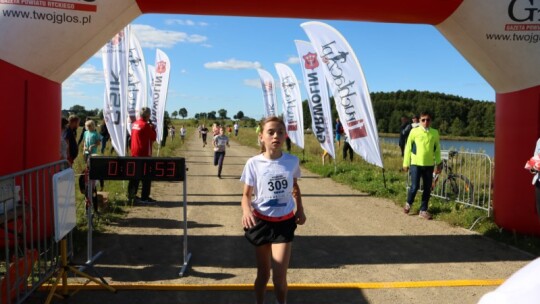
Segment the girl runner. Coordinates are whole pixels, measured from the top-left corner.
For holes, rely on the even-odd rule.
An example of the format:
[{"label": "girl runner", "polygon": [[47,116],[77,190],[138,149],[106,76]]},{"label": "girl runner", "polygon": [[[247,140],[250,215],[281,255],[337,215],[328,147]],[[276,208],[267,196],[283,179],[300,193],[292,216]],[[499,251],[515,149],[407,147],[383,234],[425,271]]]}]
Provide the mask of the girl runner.
[{"label": "girl runner", "polygon": [[[262,123],[259,135],[262,153],[249,159],[245,166],[240,180],[245,183],[241,204],[243,212],[242,221],[246,238],[255,246],[257,265],[257,274],[255,285],[256,302],[260,304],[264,303],[264,297],[271,270],[276,298],[278,304],[285,304],[288,290],[286,277],[291,253],[291,244],[297,224],[301,225],[305,223],[306,219],[303,209],[300,190],[296,179],[300,177],[299,161],[298,157],[282,152],[282,146],[285,141],[286,130],[284,122],[280,118],[272,116],[265,119]],[[255,193],[255,199],[251,201],[252,193]]]},{"label": "girl runner", "polygon": [[218,173],[217,177],[221,179],[221,175],[225,153],[226,147],[229,147],[229,138],[225,135],[224,134],[224,127],[222,126],[220,127],[219,128],[219,135],[214,136],[213,140],[214,152],[214,166],[218,166]]}]

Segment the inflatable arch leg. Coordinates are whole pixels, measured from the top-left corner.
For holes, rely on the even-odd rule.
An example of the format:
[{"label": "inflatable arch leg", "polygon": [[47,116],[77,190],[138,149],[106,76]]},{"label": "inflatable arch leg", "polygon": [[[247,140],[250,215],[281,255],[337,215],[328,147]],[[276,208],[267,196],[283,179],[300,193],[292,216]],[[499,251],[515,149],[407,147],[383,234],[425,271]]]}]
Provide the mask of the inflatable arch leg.
[{"label": "inflatable arch leg", "polygon": [[533,177],[524,168],[524,164],[533,154],[536,142],[540,136],[540,86],[535,87],[515,92],[497,95],[496,108],[495,176],[494,189],[494,208],[495,222],[501,227],[523,233],[540,235],[540,221],[536,211],[534,187],[531,183]]}]

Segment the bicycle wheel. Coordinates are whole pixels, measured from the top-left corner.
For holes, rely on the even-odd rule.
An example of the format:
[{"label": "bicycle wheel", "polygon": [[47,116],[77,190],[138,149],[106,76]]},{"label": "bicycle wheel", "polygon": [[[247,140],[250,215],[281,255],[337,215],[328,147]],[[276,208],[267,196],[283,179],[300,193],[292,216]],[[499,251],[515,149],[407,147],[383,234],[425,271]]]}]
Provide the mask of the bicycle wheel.
[{"label": "bicycle wheel", "polygon": [[474,189],[472,184],[468,178],[462,175],[456,174],[449,177],[444,181],[443,188],[443,192],[448,199],[458,202],[469,204],[473,203],[474,197]]}]

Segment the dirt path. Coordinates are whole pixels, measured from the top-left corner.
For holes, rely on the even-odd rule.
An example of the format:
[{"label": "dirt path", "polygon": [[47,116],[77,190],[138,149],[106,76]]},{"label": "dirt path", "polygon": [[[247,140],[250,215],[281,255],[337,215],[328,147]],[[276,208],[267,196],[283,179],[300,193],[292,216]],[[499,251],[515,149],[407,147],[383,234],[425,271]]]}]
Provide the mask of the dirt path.
[{"label": "dirt path", "polygon": [[[415,216],[406,216],[393,202],[368,196],[303,169],[303,177],[300,181],[308,222],[297,230],[289,276],[289,283],[395,282],[446,280],[504,279],[535,257],[459,228],[451,227],[444,222],[422,220]],[[153,206],[134,206],[123,221],[111,225],[109,231],[94,240],[95,250],[105,250],[104,254],[97,262],[99,269],[111,283],[207,284],[252,283],[255,275],[253,248],[244,240],[240,222],[241,211],[239,206],[242,185],[238,180],[247,158],[257,154],[256,150],[233,143],[227,151],[222,179],[217,179],[217,169],[212,165],[213,149],[208,146],[204,148],[196,136],[192,136],[180,155],[186,157],[189,170],[187,180],[188,206],[189,250],[193,255],[187,276],[181,279],[177,276],[182,260],[182,185],[178,183],[153,183],[152,196],[160,202]],[[481,296],[495,287],[431,287],[423,288],[299,291],[290,291],[289,303],[476,303]],[[102,291],[80,291],[69,303],[254,303],[250,291],[123,291],[113,294]],[[270,295],[267,303],[274,303]]]}]

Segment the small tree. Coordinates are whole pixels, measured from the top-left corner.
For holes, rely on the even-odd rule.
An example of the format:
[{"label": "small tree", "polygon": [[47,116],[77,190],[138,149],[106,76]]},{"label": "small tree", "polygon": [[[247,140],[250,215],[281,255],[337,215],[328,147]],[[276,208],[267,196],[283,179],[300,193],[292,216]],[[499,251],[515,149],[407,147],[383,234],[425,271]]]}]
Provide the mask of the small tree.
[{"label": "small tree", "polygon": [[237,111],[239,112],[235,115],[235,119],[241,120],[243,119],[245,115],[244,115],[243,111]]},{"label": "small tree", "polygon": [[188,112],[186,108],[182,108],[179,110],[179,114],[182,118],[183,119],[188,116]]},{"label": "small tree", "polygon": [[223,109],[219,109],[221,110],[218,110],[218,114],[220,118],[224,120],[225,119],[227,119],[227,110]]},{"label": "small tree", "polygon": [[172,115],[173,119],[176,119],[177,115],[178,117],[178,112],[177,111],[173,111],[171,115]]}]

